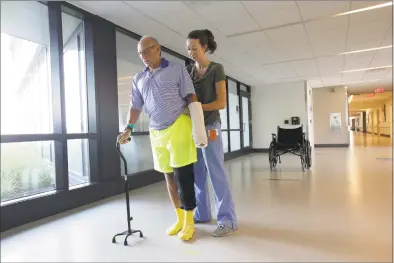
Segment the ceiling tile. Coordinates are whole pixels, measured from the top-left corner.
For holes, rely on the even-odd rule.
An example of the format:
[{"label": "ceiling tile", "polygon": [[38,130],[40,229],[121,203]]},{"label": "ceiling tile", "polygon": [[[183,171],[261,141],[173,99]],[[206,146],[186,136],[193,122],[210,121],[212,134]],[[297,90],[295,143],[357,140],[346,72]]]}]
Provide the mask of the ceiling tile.
[{"label": "ceiling tile", "polygon": [[329,57],[326,57],[316,58],[319,69],[320,74],[324,75],[327,74],[338,72],[340,72],[343,70],[344,56],[333,56]]},{"label": "ceiling tile", "polygon": [[370,65],[376,52],[377,51],[368,51],[370,52],[366,52],[354,53],[345,55],[345,65],[344,70],[349,70],[363,68],[368,68]]},{"label": "ceiling tile", "polygon": [[266,30],[267,36],[278,49],[285,54],[287,60],[292,60],[305,58],[309,58],[313,57],[312,51],[309,44],[307,35],[304,29],[303,25],[293,25],[274,29]]},{"label": "ceiling tile", "polygon": [[301,18],[298,11],[297,6],[294,1],[243,1],[242,3],[255,20],[260,26],[262,28],[266,28],[278,26],[301,21]]},{"label": "ceiling tile", "polygon": [[375,70],[370,70],[366,72],[365,73],[363,80],[373,80],[378,79],[385,78],[388,73],[391,70],[389,69],[377,69]]},{"label": "ceiling tile", "polygon": [[297,75],[293,69],[290,64],[286,63],[279,63],[277,64],[267,65],[262,67],[263,71],[267,72],[268,73],[270,78],[282,79],[289,78],[293,78],[297,77]]},{"label": "ceiling tile", "polygon": [[309,85],[313,88],[317,88],[322,87],[324,86],[320,78],[318,78],[314,79],[308,80]]},{"label": "ceiling tile", "polygon": [[348,42],[347,49],[349,50],[378,47],[384,41],[392,26],[392,13],[391,8],[382,8],[354,14],[349,16],[350,21],[348,35],[347,44]]},{"label": "ceiling tile", "polygon": [[261,65],[270,64],[280,62],[288,60],[287,59],[286,55],[277,48],[271,44],[267,45],[269,46],[264,46],[260,47],[252,48],[248,51],[248,53],[252,58],[253,59]]},{"label": "ceiling tile", "polygon": [[348,26],[348,17],[344,16],[340,16],[342,17],[328,18],[307,22],[305,23],[305,27],[308,34],[312,35],[317,34],[321,34],[332,31],[333,30],[337,30],[342,29],[340,30],[346,31]]},{"label": "ceiling tile", "polygon": [[[391,22],[392,16],[392,6],[388,6],[386,7],[369,10],[368,11],[360,12],[349,15],[350,23],[350,25],[361,24],[359,23],[366,24],[367,24],[375,22],[380,22],[382,23]],[[385,2],[377,1],[373,2],[357,1],[352,1],[351,8],[351,10],[355,10],[384,3]]]},{"label": "ceiling tile", "polygon": [[[139,10],[148,16],[175,31],[181,34],[186,37],[189,32],[196,29],[209,28],[210,26],[206,21],[202,20],[200,16],[188,7],[185,3],[178,1],[126,1],[127,4]],[[176,12],[176,16],[172,15]],[[182,23],[178,22],[182,20]]]},{"label": "ceiling tile", "polygon": [[383,66],[392,65],[392,58],[393,60],[392,53],[392,48],[385,48],[387,49],[378,50],[373,59],[372,64],[371,62],[371,67],[376,67]]},{"label": "ceiling tile", "polygon": [[332,15],[349,11],[350,7],[349,1],[297,1],[297,3],[300,9],[303,19],[304,20],[314,19],[327,16],[331,16]]},{"label": "ceiling tile", "polygon": [[351,82],[361,81],[365,73],[365,72],[361,71],[363,72],[355,72],[343,73],[342,78],[342,83],[346,83]]},{"label": "ceiling tile", "polygon": [[[328,31],[323,31],[319,33],[310,34],[309,37],[312,46],[313,52],[315,56],[325,56],[336,55],[345,52],[346,44],[346,28],[341,28]],[[335,41],[332,40],[335,39]]]},{"label": "ceiling tile", "polygon": [[251,48],[255,48],[259,47],[264,48],[268,46],[272,46],[272,43],[267,38],[264,32],[262,30],[261,32],[257,32],[239,36],[232,37],[228,37],[228,40],[236,44],[241,47],[248,49]]},{"label": "ceiling tile", "polygon": [[[195,11],[203,18],[214,26],[222,33],[225,35],[230,35],[237,34],[250,31],[259,30],[259,27],[241,3],[236,1],[215,1],[209,4],[203,5],[199,4],[195,4],[195,1],[187,1],[186,4]],[[205,4],[209,2],[204,1]]]},{"label": "ceiling tile", "polygon": [[315,60],[316,59],[306,59],[308,60],[303,60],[291,62],[288,63],[292,68],[295,73],[296,73],[298,77],[302,78],[319,75],[317,68],[317,64]]},{"label": "ceiling tile", "polygon": [[341,73],[333,73],[335,74],[322,75],[322,79],[324,86],[334,86],[341,85],[342,75]]},{"label": "ceiling tile", "polygon": [[391,28],[386,36],[385,40],[383,41],[382,46],[386,46],[394,44],[393,43],[393,32],[392,28]]}]

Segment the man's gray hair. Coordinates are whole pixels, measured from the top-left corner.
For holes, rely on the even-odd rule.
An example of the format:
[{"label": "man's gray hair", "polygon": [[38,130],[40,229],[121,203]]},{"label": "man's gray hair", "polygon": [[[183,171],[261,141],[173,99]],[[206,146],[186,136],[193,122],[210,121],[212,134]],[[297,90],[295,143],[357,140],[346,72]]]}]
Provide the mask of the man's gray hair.
[{"label": "man's gray hair", "polygon": [[152,41],[155,45],[159,45],[159,43],[157,39],[153,37],[149,36],[142,36],[139,42],[139,43],[146,39],[148,39]]}]

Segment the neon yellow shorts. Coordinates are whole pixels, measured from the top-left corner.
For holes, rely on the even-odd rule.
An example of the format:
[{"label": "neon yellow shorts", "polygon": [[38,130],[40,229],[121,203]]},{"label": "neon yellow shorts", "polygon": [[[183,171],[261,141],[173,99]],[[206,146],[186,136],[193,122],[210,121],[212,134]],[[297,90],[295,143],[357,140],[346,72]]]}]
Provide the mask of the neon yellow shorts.
[{"label": "neon yellow shorts", "polygon": [[156,130],[150,129],[150,137],[151,141],[154,165],[154,169],[163,173],[172,173],[174,168],[182,167],[197,162],[197,152],[195,144],[192,137],[192,122],[190,117],[182,114],[171,126],[163,130]]}]

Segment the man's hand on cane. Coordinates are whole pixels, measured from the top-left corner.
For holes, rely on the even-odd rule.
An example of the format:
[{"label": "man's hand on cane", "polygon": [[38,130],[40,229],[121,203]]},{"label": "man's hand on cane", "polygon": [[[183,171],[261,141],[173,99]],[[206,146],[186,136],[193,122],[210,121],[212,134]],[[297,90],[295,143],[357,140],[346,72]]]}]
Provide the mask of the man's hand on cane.
[{"label": "man's hand on cane", "polygon": [[119,136],[118,134],[118,140],[119,144],[125,144],[129,142],[130,141],[130,137],[132,132],[130,128],[126,128],[123,133],[122,132]]}]

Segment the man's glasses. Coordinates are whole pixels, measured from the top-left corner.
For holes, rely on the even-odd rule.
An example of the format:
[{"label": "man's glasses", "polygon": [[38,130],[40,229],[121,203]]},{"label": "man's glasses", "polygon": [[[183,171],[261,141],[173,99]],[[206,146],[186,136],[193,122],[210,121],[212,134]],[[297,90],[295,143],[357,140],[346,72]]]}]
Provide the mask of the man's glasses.
[{"label": "man's glasses", "polygon": [[152,45],[154,46],[151,46],[141,51],[138,51],[138,54],[139,56],[146,55],[150,52],[152,48],[156,47],[156,45]]}]

